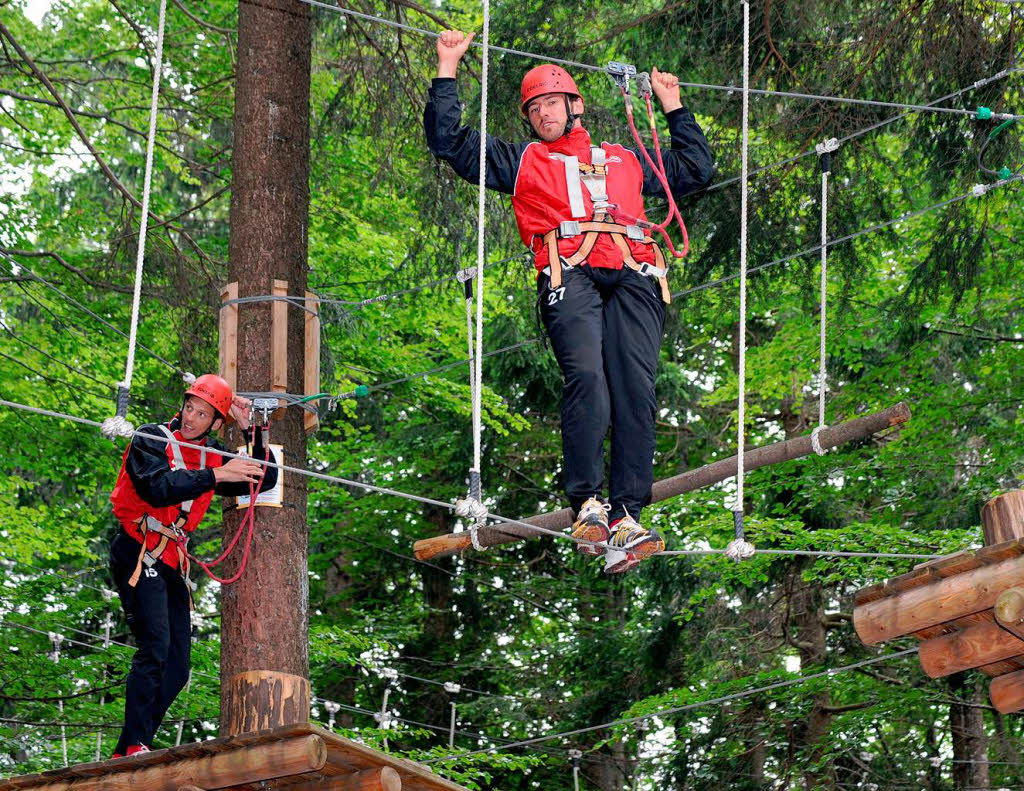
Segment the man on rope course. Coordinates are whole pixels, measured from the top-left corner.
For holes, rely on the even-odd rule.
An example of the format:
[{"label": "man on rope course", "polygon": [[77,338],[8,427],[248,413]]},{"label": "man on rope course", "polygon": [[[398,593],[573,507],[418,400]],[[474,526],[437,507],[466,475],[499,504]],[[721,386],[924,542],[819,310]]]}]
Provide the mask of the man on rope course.
[{"label": "man on rope course", "polygon": [[[231,417],[243,432],[250,428],[250,400],[233,394],[227,382],[215,374],[199,376],[186,392],[180,412],[167,423],[142,425],[137,432],[204,446],[202,450],[135,435],[125,452],[111,499],[113,511],[121,526],[111,546],[111,573],[137,646],[126,683],[125,720],[113,757],[146,752],[171,703],[185,686],[190,672],[190,655],[192,594],[186,536],[197,528],[215,495],[243,496],[275,486],[279,471],[242,458],[225,459],[219,452],[226,449],[208,436]],[[263,431],[256,427],[250,456],[265,458]]]},{"label": "man on rope course", "polygon": [[[665,547],[661,535],[638,524],[641,509],[650,502],[655,444],[655,377],[669,292],[664,258],[649,231],[663,228],[647,221],[642,195],[668,197],[672,211],[679,215],[661,183],[663,177],[676,197],[698,189],[710,182],[713,168],[709,144],[691,112],[683,107],[677,77],[654,69],[650,78],[671,130],[671,149],[664,151],[662,174],[650,164],[659,153],[607,143],[595,147],[581,121],[585,103],[572,77],[559,66],[547,64],[530,69],[521,82],[520,111],[539,141],[513,143],[487,136],[486,187],[511,195],[521,239],[534,252],[541,317],[564,378],[561,418],[565,490],[576,517],[572,536],[599,544],[577,543],[579,551],[599,556],[607,548],[605,572],[624,572]],[[430,88],[424,119],[428,148],[467,181],[479,183],[480,133],[463,125],[455,79],[458,65],[475,35],[451,30],[443,32],[437,42],[438,70]],[[602,498],[604,479],[603,441],[611,423],[609,502]]]}]

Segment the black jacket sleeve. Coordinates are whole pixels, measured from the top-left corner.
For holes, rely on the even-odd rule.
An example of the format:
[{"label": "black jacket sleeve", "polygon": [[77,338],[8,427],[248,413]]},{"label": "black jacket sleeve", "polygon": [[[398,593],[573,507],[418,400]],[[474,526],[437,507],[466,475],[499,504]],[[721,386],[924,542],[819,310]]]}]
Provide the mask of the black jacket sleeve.
[{"label": "black jacket sleeve", "polygon": [[[216,495],[237,497],[250,495],[250,485],[246,482],[224,482],[216,485],[215,490]],[[279,471],[277,467],[267,466],[263,479],[256,492],[260,492],[271,489],[276,485],[278,479]],[[264,432],[262,428],[257,428],[255,441],[249,455],[254,459],[262,461],[265,455]],[[219,450],[224,450],[218,443],[211,443],[212,446]],[[272,456],[269,461],[273,461]]]},{"label": "black jacket sleeve", "polygon": [[[460,103],[454,78],[434,78],[430,88],[424,114],[424,125],[428,146],[434,156],[448,162],[459,176],[472,183],[479,183],[479,166],[480,132],[462,125],[462,104]],[[512,143],[487,135],[487,169],[486,187],[511,195],[514,191],[520,160],[529,142]]]},{"label": "black jacket sleeve", "polygon": [[137,434],[133,437],[125,463],[125,468],[136,491],[143,500],[155,507],[167,507],[193,499],[214,488],[215,480],[212,469],[194,470],[172,470],[166,449],[167,443],[159,426],[155,424],[147,424],[140,427],[138,431],[149,436],[142,437]]},{"label": "black jacket sleeve", "polygon": [[[685,108],[677,108],[666,115],[671,135],[671,146],[667,149],[663,148],[662,153],[667,179],[674,196],[678,198],[703,187],[710,182],[713,174],[713,159],[710,148],[703,132],[690,111]],[[638,149],[633,149],[640,161],[644,176],[642,190],[644,195],[664,197],[665,193],[659,180],[643,155]],[[653,162],[657,162],[655,151],[651,148],[646,148]]]}]

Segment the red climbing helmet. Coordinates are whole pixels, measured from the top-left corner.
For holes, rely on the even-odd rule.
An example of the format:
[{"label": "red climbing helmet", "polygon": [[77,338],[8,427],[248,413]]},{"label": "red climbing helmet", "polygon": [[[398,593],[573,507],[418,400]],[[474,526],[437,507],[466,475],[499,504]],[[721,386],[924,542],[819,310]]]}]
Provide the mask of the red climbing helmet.
[{"label": "red climbing helmet", "polygon": [[521,85],[521,111],[525,117],[528,103],[538,96],[550,93],[562,93],[582,99],[576,84],[571,76],[561,67],[551,64],[543,64],[532,69],[524,75]]},{"label": "red climbing helmet", "polygon": [[207,403],[219,412],[221,416],[226,418],[229,413],[233,397],[230,385],[222,378],[215,374],[205,374],[198,377],[185,393],[186,396],[196,396]]}]

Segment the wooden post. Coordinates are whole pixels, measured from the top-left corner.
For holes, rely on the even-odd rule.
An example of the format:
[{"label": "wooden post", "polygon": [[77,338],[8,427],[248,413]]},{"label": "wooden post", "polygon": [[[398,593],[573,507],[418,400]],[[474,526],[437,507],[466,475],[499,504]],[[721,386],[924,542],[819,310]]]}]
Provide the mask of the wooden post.
[{"label": "wooden post", "polygon": [[[826,449],[870,436],[887,428],[905,423],[910,417],[909,407],[903,402],[891,408],[824,429],[819,435],[820,444]],[[726,480],[736,474],[737,460],[735,456],[655,483],[652,489],[651,503],[658,502]],[[744,457],[744,469],[748,471],[809,455],[814,452],[809,435],[747,451]],[[425,560],[457,554],[471,547],[472,541],[468,531],[419,540],[413,545],[417,559]],[[481,546],[489,547],[518,541],[543,535],[537,531],[518,525],[503,524],[499,526],[484,528],[477,532]],[[563,530],[571,526],[574,516],[571,508],[531,517],[522,521],[550,530]]]},{"label": "wooden post", "polygon": [[[271,303],[272,318],[271,323],[271,391],[284,393],[288,392],[288,325],[289,303],[282,300],[277,300]],[[288,282],[284,280],[274,279],[272,292],[275,297],[283,297],[288,295]],[[287,401],[279,400],[279,404],[283,407],[287,405]]]},{"label": "wooden post", "polygon": [[[237,347],[238,325],[238,304],[231,304],[221,308],[219,318],[219,369],[220,375],[229,385],[234,392],[237,388]],[[221,291],[222,302],[237,299],[238,295],[238,285],[236,281],[225,285]]]},{"label": "wooden post", "polygon": [[[304,295],[307,287],[307,243],[309,195],[309,97],[311,66],[311,27],[309,6],[296,0],[265,0],[239,4],[228,272],[229,280],[238,284],[239,297],[279,294],[285,281],[290,295]],[[223,588],[221,630],[221,735],[234,735],[234,729],[308,721],[308,703],[301,703],[301,685],[290,685],[289,678],[308,679],[308,528],[306,522],[306,477],[290,476],[284,489],[284,508],[257,509],[257,524],[246,570],[239,581]],[[284,381],[299,387],[304,375],[304,311],[288,309],[285,302],[261,302],[238,305],[238,389],[244,392],[272,391]],[[282,444],[289,463],[304,466],[307,451],[302,409],[287,408],[283,419],[272,424],[271,441]],[[285,324],[286,371],[281,372],[282,350],[273,343],[273,316]],[[235,510],[224,513],[224,536],[233,536],[243,515]],[[256,694],[257,690],[291,688],[290,704]],[[228,434],[228,446],[241,445],[237,431]]]},{"label": "wooden post", "polygon": [[980,667],[1007,659],[1024,653],[1024,641],[1003,629],[995,623],[981,623],[962,630],[925,640],[920,644],[919,655],[922,668],[928,676],[935,678],[947,676],[960,671]]},{"label": "wooden post", "polygon": [[1005,714],[1024,710],[1024,669],[994,678],[990,686],[990,698],[993,705],[999,712]]},{"label": "wooden post", "polygon": [[1014,490],[995,497],[988,501],[982,508],[981,513],[984,541],[985,545],[992,545],[1024,537],[1024,490]]},{"label": "wooden post", "polygon": [[894,595],[859,605],[854,610],[854,626],[863,643],[872,645],[945,623],[992,608],[1001,592],[1024,578],[1024,555],[1017,555],[994,563],[906,590]]}]

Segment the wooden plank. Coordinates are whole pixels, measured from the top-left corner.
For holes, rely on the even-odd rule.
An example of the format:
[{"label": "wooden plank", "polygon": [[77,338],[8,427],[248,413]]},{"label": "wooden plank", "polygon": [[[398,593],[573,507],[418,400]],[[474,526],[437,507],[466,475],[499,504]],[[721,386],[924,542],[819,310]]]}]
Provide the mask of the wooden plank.
[{"label": "wooden plank", "polygon": [[1024,668],[1024,656],[1019,656],[978,668],[979,671],[988,676],[995,677],[1011,673]]},{"label": "wooden plank", "polygon": [[878,601],[870,602],[854,609],[854,626],[861,639],[867,644],[872,645],[992,608],[1001,592],[1024,578],[1024,557],[1016,556],[989,566],[985,566],[951,577],[935,581],[933,584],[908,590]]},{"label": "wooden plank", "polygon": [[[232,304],[226,306],[222,305],[219,316],[219,374],[229,385],[234,393],[237,389],[237,348],[238,326],[238,304]],[[222,303],[226,301],[238,298],[238,282],[233,282],[225,285],[221,290]]]},{"label": "wooden plank", "polygon": [[331,732],[313,726],[314,732],[323,736],[327,750],[327,765],[323,774],[348,773],[381,766],[389,766],[397,771],[402,780],[402,791],[466,791],[463,787],[435,774],[427,767],[377,751],[339,736]]},{"label": "wooden plank", "polygon": [[[312,292],[307,291],[305,304],[304,351],[304,395],[308,396],[320,393],[320,357],[321,323],[319,312],[319,297]],[[311,433],[318,428],[319,423],[317,414],[310,411],[304,411],[304,426],[307,433]]]},{"label": "wooden plank", "polygon": [[0,782],[1,790],[38,788],[47,791],[177,791],[184,785],[220,789],[318,771],[324,767],[327,755],[323,739],[314,733],[294,738],[244,745],[202,757],[175,761],[172,749],[109,762],[110,772],[103,776],[89,779],[75,779],[66,770],[61,777],[46,777],[45,782],[18,782],[33,778],[17,778]]},{"label": "wooden plank", "polygon": [[[272,308],[271,335],[271,392],[288,392],[288,311],[289,303],[282,300],[276,300],[271,303]],[[288,296],[288,281],[274,279],[271,293],[275,296]],[[280,400],[280,406],[286,406],[286,401]]]},{"label": "wooden plank", "polygon": [[993,623],[983,623],[954,633],[933,638],[920,644],[919,657],[922,668],[926,674],[933,678],[945,677],[954,673],[987,665],[1007,659],[1024,653],[1024,641]]}]

